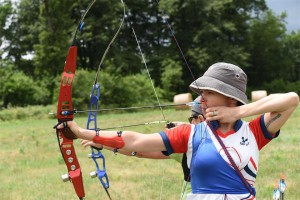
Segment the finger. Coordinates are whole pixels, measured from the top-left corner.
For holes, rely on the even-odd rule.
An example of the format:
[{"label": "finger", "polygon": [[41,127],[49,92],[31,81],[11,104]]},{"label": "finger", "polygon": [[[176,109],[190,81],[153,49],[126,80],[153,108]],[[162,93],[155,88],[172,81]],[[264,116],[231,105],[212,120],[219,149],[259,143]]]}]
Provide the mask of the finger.
[{"label": "finger", "polygon": [[219,116],[218,111],[214,110],[216,111],[212,111],[206,114],[207,119],[211,120],[210,121],[219,119],[220,115]]},{"label": "finger", "polygon": [[214,107],[210,107],[205,110],[206,112],[207,113],[212,112],[217,109]]},{"label": "finger", "polygon": [[211,118],[215,116],[214,115],[213,112],[208,112],[206,115],[207,118]]},{"label": "finger", "polygon": [[92,146],[91,145],[88,141],[88,143],[83,144],[84,147]]},{"label": "finger", "polygon": [[81,144],[85,147],[92,146],[93,144],[93,142],[89,141],[85,142],[84,144]]},{"label": "finger", "polygon": [[208,113],[209,112],[211,112],[216,111],[220,109],[220,107],[210,107],[204,110]]},{"label": "finger", "polygon": [[87,140],[81,140],[81,145],[83,145],[87,143],[89,141]]},{"label": "finger", "polygon": [[214,117],[218,115],[218,112],[216,110],[212,112],[212,116]]},{"label": "finger", "polygon": [[218,111],[215,107],[215,109],[211,108],[207,108],[209,109],[206,109],[206,116],[209,117],[214,117],[218,115]]},{"label": "finger", "polygon": [[62,122],[58,122],[58,123],[55,127],[55,128],[60,129],[66,128],[71,126],[69,125],[72,125],[73,122],[71,121],[64,121]]},{"label": "finger", "polygon": [[91,141],[87,140],[84,141],[84,143],[83,141],[81,145],[85,147],[94,145],[95,143]]},{"label": "finger", "polygon": [[212,121],[217,120],[219,119],[215,116],[213,117],[207,117],[206,120],[208,121]]},{"label": "finger", "polygon": [[62,129],[63,127],[62,123],[60,123],[56,125],[53,127],[57,129]]}]

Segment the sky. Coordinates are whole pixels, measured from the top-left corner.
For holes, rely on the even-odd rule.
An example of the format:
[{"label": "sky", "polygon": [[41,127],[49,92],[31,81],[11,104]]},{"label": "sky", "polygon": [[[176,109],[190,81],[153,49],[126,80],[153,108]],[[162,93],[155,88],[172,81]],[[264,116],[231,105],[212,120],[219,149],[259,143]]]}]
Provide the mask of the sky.
[{"label": "sky", "polygon": [[287,21],[286,27],[288,31],[288,32],[300,30],[300,0],[266,0],[266,2],[269,8],[277,15],[285,11],[287,14],[286,22]]}]

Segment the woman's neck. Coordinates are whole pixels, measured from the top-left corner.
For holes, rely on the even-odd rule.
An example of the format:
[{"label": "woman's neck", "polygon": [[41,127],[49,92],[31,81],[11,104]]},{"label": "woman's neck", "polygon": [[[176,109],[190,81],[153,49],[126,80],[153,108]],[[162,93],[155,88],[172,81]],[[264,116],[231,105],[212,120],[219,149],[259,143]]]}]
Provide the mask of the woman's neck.
[{"label": "woman's neck", "polygon": [[223,124],[220,123],[218,128],[218,132],[219,131],[224,134],[225,134],[229,131],[233,130],[234,128],[234,123],[221,123]]}]

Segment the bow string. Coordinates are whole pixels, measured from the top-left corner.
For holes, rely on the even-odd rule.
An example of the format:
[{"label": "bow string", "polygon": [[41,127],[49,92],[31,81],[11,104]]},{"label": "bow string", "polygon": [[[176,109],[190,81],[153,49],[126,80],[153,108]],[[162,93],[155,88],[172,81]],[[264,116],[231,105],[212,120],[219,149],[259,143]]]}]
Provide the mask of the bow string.
[{"label": "bow string", "polygon": [[[139,52],[142,60],[143,65],[144,64],[147,74],[148,77],[150,81],[152,89],[153,89],[156,100],[158,104],[158,105],[154,107],[159,107],[160,110],[163,118],[163,120],[158,122],[162,123],[160,122],[166,122],[166,126],[167,128],[171,128],[175,126],[173,123],[167,120],[166,119],[163,109],[164,105],[162,105],[157,94],[154,83],[149,70],[144,54],[139,41],[137,35],[133,26],[133,25],[129,19],[129,24],[133,34],[138,47]],[[142,123],[140,124],[137,125],[143,125],[153,124],[151,123]],[[125,9],[125,5],[123,1],[123,0],[121,0],[122,3]],[[155,121],[156,123],[159,121]],[[128,127],[130,126],[126,126],[124,127]],[[132,125],[135,126],[137,126],[136,125]],[[127,17],[126,19],[128,19]]]}]

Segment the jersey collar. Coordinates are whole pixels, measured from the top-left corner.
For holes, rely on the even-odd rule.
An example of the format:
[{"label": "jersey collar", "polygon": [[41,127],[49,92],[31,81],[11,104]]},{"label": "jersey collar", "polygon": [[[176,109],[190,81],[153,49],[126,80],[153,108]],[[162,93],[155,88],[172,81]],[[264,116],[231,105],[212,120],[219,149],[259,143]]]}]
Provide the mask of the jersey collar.
[{"label": "jersey collar", "polygon": [[[234,125],[234,131],[236,132],[241,128],[242,124],[243,123],[241,119],[240,119],[236,121]],[[219,122],[216,120],[210,122],[212,123],[214,129],[217,130],[219,126]]]}]

